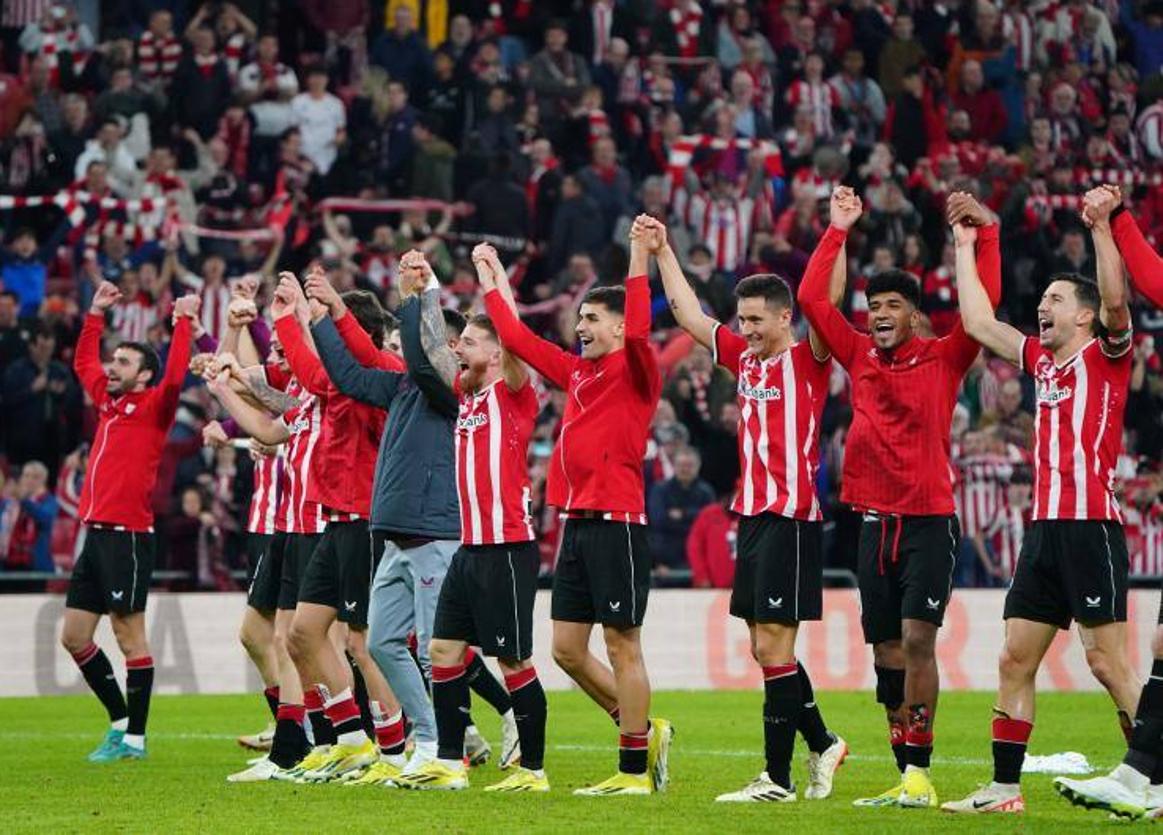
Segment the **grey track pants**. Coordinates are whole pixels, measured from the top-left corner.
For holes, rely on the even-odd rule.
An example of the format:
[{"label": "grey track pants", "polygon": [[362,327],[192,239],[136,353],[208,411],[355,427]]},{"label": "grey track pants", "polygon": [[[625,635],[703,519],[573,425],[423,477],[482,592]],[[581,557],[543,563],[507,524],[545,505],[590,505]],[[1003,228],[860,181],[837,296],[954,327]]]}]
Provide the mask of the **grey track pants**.
[{"label": "grey track pants", "polygon": [[409,631],[415,630],[419,659],[426,675],[430,675],[429,645],[440,590],[453,555],[459,547],[459,541],[437,540],[406,550],[400,549],[395,543],[388,541],[372,583],[370,602],[368,641],[369,651],[413,724],[417,741],[435,742],[437,737],[434,713],[423,677],[408,651],[407,638]]}]

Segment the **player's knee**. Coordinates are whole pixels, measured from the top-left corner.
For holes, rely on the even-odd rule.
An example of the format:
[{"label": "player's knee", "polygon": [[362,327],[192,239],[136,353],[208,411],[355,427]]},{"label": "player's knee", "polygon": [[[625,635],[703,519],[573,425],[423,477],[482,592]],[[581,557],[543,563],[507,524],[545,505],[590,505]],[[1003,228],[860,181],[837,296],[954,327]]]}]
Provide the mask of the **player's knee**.
[{"label": "player's knee", "polygon": [[503,675],[508,676],[518,673],[533,667],[533,663],[532,659],[528,659],[522,660],[514,658],[497,657],[497,663]]},{"label": "player's knee", "polygon": [[568,673],[580,669],[584,662],[586,653],[588,649],[584,647],[579,648],[570,643],[555,641],[552,648],[552,653],[555,663],[562,669]]},{"label": "player's knee", "polygon": [[1010,682],[1031,679],[1036,675],[1037,666],[1032,657],[1007,643],[1003,647],[998,659],[999,679]]},{"label": "player's knee", "polygon": [[[639,643],[631,638],[614,630],[607,630],[606,639],[607,653],[611,666],[616,670],[626,669],[641,662],[641,649]],[[612,633],[618,637],[612,638]]]},{"label": "player's knee", "polygon": [[299,624],[293,622],[286,636],[286,648],[291,658],[297,662],[302,660],[306,657],[309,643],[309,637],[307,631]]},{"label": "player's knee", "polygon": [[935,656],[935,641],[933,635],[923,633],[906,635],[901,644],[903,653],[907,662],[913,664],[931,661]]},{"label": "player's knee", "polygon": [[75,656],[87,648],[90,641],[89,637],[79,632],[70,631],[67,627],[61,633],[60,641],[63,648],[71,655]]},{"label": "player's knee", "polygon": [[1108,688],[1120,678],[1125,665],[1121,665],[1118,659],[1113,657],[1109,653],[1096,649],[1086,651],[1086,659],[1092,674],[1103,686]]}]

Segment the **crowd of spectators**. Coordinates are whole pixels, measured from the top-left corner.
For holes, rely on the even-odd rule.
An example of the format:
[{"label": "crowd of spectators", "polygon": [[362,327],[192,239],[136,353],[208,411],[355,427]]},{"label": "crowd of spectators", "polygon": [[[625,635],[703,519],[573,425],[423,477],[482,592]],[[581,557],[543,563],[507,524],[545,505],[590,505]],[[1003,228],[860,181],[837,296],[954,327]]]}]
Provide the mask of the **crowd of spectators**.
[{"label": "crowd of spectators", "polygon": [[[710,312],[729,322],[736,279],[753,272],[777,272],[795,287],[827,219],[827,198],[839,182],[857,187],[867,212],[849,240],[846,312],[858,326],[865,322],[867,277],[892,265],[917,275],[931,332],[945,334],[958,319],[952,247],[941,209],[950,190],[969,190],[1001,218],[1004,317],[1029,330],[1045,278],[1057,271],[1095,272],[1089,236],[1077,221],[1077,196],[1094,183],[1118,182],[1149,236],[1163,244],[1163,3],[1132,0],[495,0],[239,0],[235,3],[188,0],[8,0],[0,12],[0,387],[4,465],[0,470],[0,565],[9,570],[68,569],[76,533],[76,497],[94,417],[71,371],[72,348],[96,281],[109,278],[124,291],[107,336],[150,341],[164,356],[173,296],[200,293],[202,333],[218,337],[237,281],[256,277],[262,309],[277,271],[320,262],[337,288],[369,288],[394,307],[397,257],[411,247],[427,253],[452,307],[472,309],[479,297],[467,251],[482,238],[500,248],[528,322],[543,334],[572,346],[577,300],[589,287],[623,280],[630,219],[644,211],[665,222],[694,287]],[[737,480],[734,381],[678,331],[656,283],[654,331],[666,380],[644,467],[658,580],[729,586],[735,528],[727,500]],[[953,432],[958,502],[965,538],[958,583],[997,586],[1013,568],[1029,501],[1032,390],[1015,370],[984,355],[967,377]],[[244,447],[203,448],[202,428],[217,416],[212,400],[191,380],[161,467],[155,498],[163,568],[181,573],[186,588],[227,588],[241,561],[251,465]],[[1163,371],[1156,343],[1163,314],[1137,305],[1135,367],[1120,477],[1135,575],[1163,575]],[[852,568],[855,525],[836,500],[850,407],[844,372],[836,371],[822,426],[819,486],[829,523],[828,566]],[[551,571],[558,520],[542,503],[545,470],[564,401],[548,389],[529,458],[545,564]]]}]

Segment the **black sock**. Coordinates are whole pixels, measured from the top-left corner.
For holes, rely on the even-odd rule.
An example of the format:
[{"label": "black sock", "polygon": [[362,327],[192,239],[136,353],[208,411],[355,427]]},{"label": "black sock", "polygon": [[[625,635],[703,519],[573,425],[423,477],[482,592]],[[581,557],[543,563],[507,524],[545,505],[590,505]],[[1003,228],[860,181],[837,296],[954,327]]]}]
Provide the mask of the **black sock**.
[{"label": "black sock", "polygon": [[277,714],[279,705],[279,685],[274,685],[264,689],[264,696],[273,719],[277,718]]},{"label": "black sock", "polygon": [[467,653],[472,656],[466,660],[465,668],[467,681],[473,692],[485,699],[494,709],[498,714],[503,715],[513,708],[509,693],[486,666],[481,656],[470,648]]},{"label": "black sock", "polygon": [[152,657],[147,656],[127,661],[126,697],[128,717],[127,735],[144,735],[146,727],[154,677],[154,669]]},{"label": "black sock", "polygon": [[1163,776],[1163,760],[1160,749],[1163,744],[1163,660],[1153,660],[1151,674],[1142,689],[1130,742],[1124,763],[1152,779],[1153,784],[1157,782],[1156,777]]},{"label": "black sock", "polygon": [[310,749],[303,725],[305,710],[302,705],[279,704],[276,716],[276,728],[268,758],[282,769],[290,768],[300,761]]},{"label": "black sock", "polygon": [[375,739],[375,726],[365,679],[358,665],[353,657],[348,653],[347,659],[353,673],[353,694],[360,711],[362,728],[369,737]]},{"label": "black sock", "polygon": [[543,767],[547,713],[547,702],[545,693],[534,668],[530,667],[517,673],[506,676],[505,683],[511,699],[521,747],[521,766],[531,770],[539,770]]},{"label": "black sock", "polygon": [[768,776],[774,782],[786,789],[791,789],[790,768],[799,716],[803,702],[797,664],[792,664],[763,667],[765,696],[763,709],[765,752]]},{"label": "black sock", "polygon": [[797,662],[799,682],[802,703],[798,721],[798,730],[803,737],[810,751],[819,754],[826,750],[835,741],[835,737],[828,731],[814,697],[814,691],[808,673],[801,663]]},{"label": "black sock", "polygon": [[464,755],[464,740],[467,716],[463,709],[468,700],[468,685],[465,674],[465,667],[461,665],[443,667],[434,665],[432,669],[432,700],[437,723],[438,749],[437,755],[440,759],[461,761]]},{"label": "black sock", "polygon": [[112,723],[126,719],[128,715],[125,699],[117,682],[109,659],[97,645],[91,643],[88,647],[73,656],[86,682],[105,708]]},{"label": "black sock", "polygon": [[648,754],[648,740],[649,728],[639,733],[629,733],[624,731],[620,734],[619,755],[619,771],[626,774],[642,775],[646,773]]},{"label": "black sock", "polygon": [[1023,720],[1016,720],[1004,715],[997,715],[992,721],[992,744],[994,764],[993,782],[1012,785],[1020,783],[1021,772],[1028,741],[1032,731],[1033,723]]},{"label": "black sock", "polygon": [[883,705],[889,715],[890,735],[890,743],[899,772],[904,772],[906,765],[906,732],[905,723],[892,719],[892,714],[899,710],[904,700],[904,689],[905,671],[901,669],[883,667],[874,665],[877,683],[876,688],[877,702]]},{"label": "black sock", "polygon": [[928,707],[923,704],[917,704],[909,707],[909,721],[906,731],[906,765],[928,769],[930,765],[933,746],[932,716]]},{"label": "black sock", "polygon": [[336,744],[337,736],[333,727],[324,712],[323,699],[318,689],[314,685],[304,689],[304,698],[306,714],[311,726],[314,744],[318,746]]}]

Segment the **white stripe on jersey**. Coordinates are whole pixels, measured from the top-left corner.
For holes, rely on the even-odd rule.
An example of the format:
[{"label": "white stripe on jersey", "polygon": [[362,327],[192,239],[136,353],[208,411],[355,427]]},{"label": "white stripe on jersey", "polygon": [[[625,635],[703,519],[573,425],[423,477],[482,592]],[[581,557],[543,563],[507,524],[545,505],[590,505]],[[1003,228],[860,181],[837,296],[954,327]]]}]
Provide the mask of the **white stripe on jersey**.
[{"label": "white stripe on jersey", "polygon": [[504,542],[504,518],[501,485],[502,480],[501,467],[502,420],[497,396],[489,396],[488,407],[490,427],[489,438],[489,473],[492,490],[491,524],[494,542]]},{"label": "white stripe on jersey", "polygon": [[[1072,475],[1075,489],[1075,518],[1085,518],[1087,510],[1087,485],[1088,481],[1083,436],[1088,394],[1089,379],[1085,362],[1077,362],[1075,368],[1075,389],[1073,406],[1071,412],[1071,422],[1073,451]],[[1100,440],[1102,436],[1101,430],[1097,436]],[[1105,408],[1103,418],[1105,424]]]},{"label": "white stripe on jersey", "polygon": [[[797,416],[796,381],[794,366],[791,360],[791,351],[786,351],[782,363],[782,369],[784,404],[783,412],[784,454],[788,494],[785,502],[783,516],[793,516],[798,505],[799,461],[800,457],[792,452],[796,447],[796,424]],[[775,486],[769,475],[769,482],[772,491],[771,496],[775,495]],[[799,529],[797,524],[797,543]]]},{"label": "white stripe on jersey", "polygon": [[1050,520],[1057,519],[1061,493],[1061,478],[1060,469],[1061,465],[1060,432],[1060,410],[1056,408],[1050,410],[1049,462],[1051,467],[1049,493],[1048,499],[1049,507],[1046,513],[1046,518]]},{"label": "white stripe on jersey", "polygon": [[745,398],[741,415],[740,427],[743,437],[743,463],[742,472],[743,510],[744,515],[753,515],[755,511],[754,480],[752,475],[754,464],[754,445],[750,428],[750,419],[755,409],[752,400]]}]

